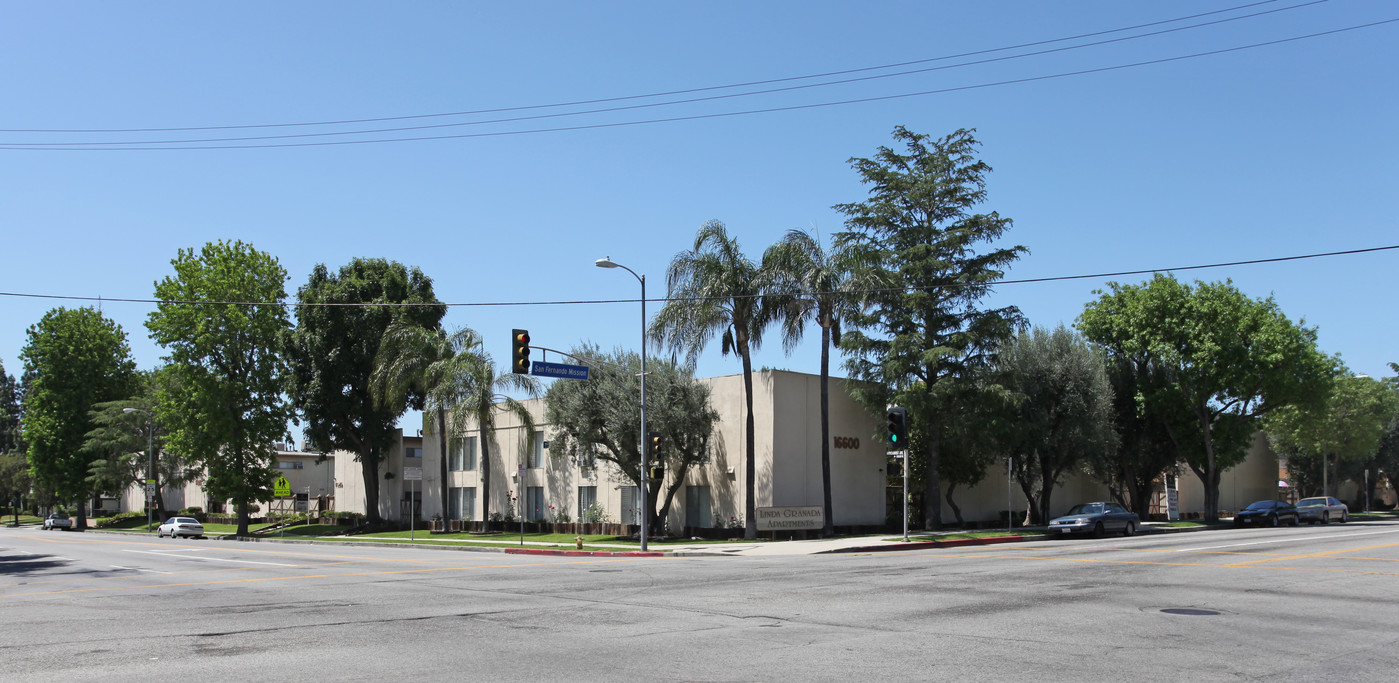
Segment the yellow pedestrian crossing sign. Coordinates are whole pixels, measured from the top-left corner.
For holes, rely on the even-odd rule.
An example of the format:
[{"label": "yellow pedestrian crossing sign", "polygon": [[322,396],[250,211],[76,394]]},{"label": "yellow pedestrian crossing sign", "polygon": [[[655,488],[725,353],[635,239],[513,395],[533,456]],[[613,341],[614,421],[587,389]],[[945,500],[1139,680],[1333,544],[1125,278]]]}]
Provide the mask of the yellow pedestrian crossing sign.
[{"label": "yellow pedestrian crossing sign", "polygon": [[277,480],[274,483],[274,497],[287,497],[291,496],[291,487],[289,481],[283,476],[279,476]]}]

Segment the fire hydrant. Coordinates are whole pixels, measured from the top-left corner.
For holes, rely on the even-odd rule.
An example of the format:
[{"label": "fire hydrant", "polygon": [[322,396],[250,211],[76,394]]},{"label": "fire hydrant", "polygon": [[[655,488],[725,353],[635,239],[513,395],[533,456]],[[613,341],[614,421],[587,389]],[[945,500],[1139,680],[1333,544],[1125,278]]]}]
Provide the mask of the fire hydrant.
[{"label": "fire hydrant", "polygon": [[583,547],[584,538],[581,536],[577,536],[575,539],[577,549],[581,550]]}]

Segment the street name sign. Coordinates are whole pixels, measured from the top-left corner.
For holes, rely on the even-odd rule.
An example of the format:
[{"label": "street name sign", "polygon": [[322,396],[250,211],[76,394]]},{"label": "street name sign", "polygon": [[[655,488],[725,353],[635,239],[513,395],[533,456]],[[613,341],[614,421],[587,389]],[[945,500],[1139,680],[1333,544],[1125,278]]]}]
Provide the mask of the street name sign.
[{"label": "street name sign", "polygon": [[589,370],[588,366],[536,361],[530,366],[531,375],[545,377],[587,380],[589,376]]}]

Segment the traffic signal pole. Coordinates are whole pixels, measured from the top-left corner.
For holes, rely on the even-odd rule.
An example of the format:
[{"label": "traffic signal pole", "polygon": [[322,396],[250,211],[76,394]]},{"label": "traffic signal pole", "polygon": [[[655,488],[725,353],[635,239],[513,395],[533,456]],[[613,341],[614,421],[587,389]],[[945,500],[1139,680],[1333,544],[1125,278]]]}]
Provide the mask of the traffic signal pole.
[{"label": "traffic signal pole", "polygon": [[909,497],[909,444],[907,434],[907,419],[906,408],[888,408],[886,419],[886,426],[888,434],[888,444],[895,456],[901,458],[903,462],[903,487],[901,493],[901,504],[903,515],[903,541],[909,542],[909,521],[908,517]]}]

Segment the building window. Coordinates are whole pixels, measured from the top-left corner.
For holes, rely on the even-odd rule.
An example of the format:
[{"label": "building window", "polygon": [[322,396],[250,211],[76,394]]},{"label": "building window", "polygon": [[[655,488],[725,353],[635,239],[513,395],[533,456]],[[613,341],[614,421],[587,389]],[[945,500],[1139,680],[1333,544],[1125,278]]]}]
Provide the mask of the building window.
[{"label": "building window", "polygon": [[525,517],[527,521],[547,521],[547,513],[544,502],[544,492],[543,487],[531,486],[526,488],[526,506],[524,512]]},{"label": "building window", "polygon": [[476,437],[460,437],[451,441],[449,449],[449,471],[471,471],[476,469]]},{"label": "building window", "polygon": [[709,528],[713,526],[712,512],[713,502],[710,487],[706,485],[685,486],[685,507],[686,515],[684,525],[690,527]]},{"label": "building window", "polygon": [[578,511],[577,516],[579,521],[583,523],[594,523],[600,521],[594,517],[600,516],[600,511],[590,510],[597,502],[597,486],[578,486]]},{"label": "building window", "polygon": [[527,467],[532,469],[543,467],[543,440],[544,436],[542,431],[535,431],[532,446],[529,450],[529,454],[527,460]]},{"label": "building window", "polygon": [[621,523],[626,524],[640,524],[641,515],[639,490],[636,486],[621,486],[622,502]]},{"label": "building window", "polygon": [[422,447],[404,447],[404,458],[415,458],[422,459]]},{"label": "building window", "polygon": [[300,461],[283,462],[279,460],[277,463],[277,468],[283,470],[300,470],[304,469],[304,463]]},{"label": "building window", "polygon": [[476,487],[451,487],[449,491],[448,520],[472,520],[476,504]]}]

